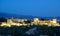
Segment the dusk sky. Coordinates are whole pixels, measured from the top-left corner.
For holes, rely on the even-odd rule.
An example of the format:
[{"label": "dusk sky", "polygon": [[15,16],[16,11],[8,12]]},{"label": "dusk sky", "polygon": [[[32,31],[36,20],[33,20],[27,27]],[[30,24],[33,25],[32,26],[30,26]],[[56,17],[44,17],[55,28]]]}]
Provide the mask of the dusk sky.
[{"label": "dusk sky", "polygon": [[53,16],[60,16],[60,0],[0,0],[0,14],[1,12],[6,13],[16,14],[23,15],[29,15],[36,16],[40,16],[44,17],[44,16],[48,17]]}]

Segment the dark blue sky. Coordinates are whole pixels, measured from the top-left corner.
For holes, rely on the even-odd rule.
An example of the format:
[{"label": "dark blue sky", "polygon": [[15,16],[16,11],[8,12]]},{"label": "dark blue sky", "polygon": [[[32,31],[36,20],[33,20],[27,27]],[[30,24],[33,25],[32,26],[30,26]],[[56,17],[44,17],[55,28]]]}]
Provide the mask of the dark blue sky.
[{"label": "dark blue sky", "polygon": [[7,13],[12,13],[22,15],[29,15],[36,16],[40,16],[44,17],[44,16],[48,17],[53,16],[60,16],[60,0],[0,0],[0,12]]}]

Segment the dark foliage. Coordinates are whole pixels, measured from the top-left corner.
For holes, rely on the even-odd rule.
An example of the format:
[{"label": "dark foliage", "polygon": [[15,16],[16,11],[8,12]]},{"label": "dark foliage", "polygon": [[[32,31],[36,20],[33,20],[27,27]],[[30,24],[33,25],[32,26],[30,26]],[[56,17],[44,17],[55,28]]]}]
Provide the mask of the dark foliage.
[{"label": "dark foliage", "polygon": [[26,23],[28,23],[26,24],[33,22],[30,20],[26,20],[28,21],[23,21]]},{"label": "dark foliage", "polygon": [[[7,35],[5,34],[9,34],[15,36],[38,36],[42,35],[55,36],[60,36],[60,27],[53,27],[41,26],[37,25],[39,26],[34,25],[29,27],[28,26],[24,26],[16,27],[18,26],[6,27],[0,27],[0,34]],[[25,32],[32,28],[35,27],[37,27],[37,31],[39,32],[34,35],[29,35],[25,34]]]},{"label": "dark foliage", "polygon": [[0,18],[0,22],[7,22],[7,19],[3,18]]}]

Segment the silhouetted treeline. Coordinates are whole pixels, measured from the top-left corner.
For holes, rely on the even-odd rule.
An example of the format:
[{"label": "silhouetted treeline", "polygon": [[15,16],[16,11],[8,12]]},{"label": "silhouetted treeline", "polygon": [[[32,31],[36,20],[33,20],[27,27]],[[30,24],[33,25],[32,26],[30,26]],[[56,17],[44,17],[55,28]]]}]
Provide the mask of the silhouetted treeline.
[{"label": "silhouetted treeline", "polygon": [[33,20],[31,20],[23,21],[27,24],[33,22],[31,21]]},{"label": "silhouetted treeline", "polygon": [[6,19],[2,17],[0,17],[0,22],[7,22],[7,19]]}]

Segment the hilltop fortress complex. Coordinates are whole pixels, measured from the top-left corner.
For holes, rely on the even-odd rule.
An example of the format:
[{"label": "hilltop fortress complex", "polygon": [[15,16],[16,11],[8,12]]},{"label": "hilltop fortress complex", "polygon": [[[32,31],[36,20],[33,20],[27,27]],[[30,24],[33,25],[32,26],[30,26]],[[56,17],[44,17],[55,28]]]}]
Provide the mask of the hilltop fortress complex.
[{"label": "hilltop fortress complex", "polygon": [[36,24],[43,25],[54,26],[59,26],[59,22],[58,24],[57,19],[47,20],[39,20],[38,18],[34,18],[34,23]]},{"label": "hilltop fortress complex", "polygon": [[21,19],[7,19],[7,22],[2,22],[2,24],[0,26],[6,26],[11,27],[12,25],[15,26],[21,26],[24,25],[22,26],[34,25],[41,25],[54,26],[60,26],[58,22],[57,23],[57,19],[47,20],[39,20],[38,18],[34,18],[33,20]]}]

